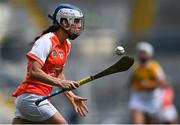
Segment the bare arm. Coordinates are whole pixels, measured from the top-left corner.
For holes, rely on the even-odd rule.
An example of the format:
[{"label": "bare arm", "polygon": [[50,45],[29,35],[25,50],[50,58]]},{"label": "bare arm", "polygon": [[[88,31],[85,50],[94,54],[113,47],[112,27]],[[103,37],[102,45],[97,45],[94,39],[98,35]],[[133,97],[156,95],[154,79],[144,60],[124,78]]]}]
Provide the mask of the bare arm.
[{"label": "bare arm", "polygon": [[142,86],[144,86],[145,88],[154,89],[152,88],[157,88],[157,87],[165,85],[167,83],[163,80],[159,80],[158,79],[154,80],[145,80],[141,82]]},{"label": "bare arm", "polygon": [[48,84],[55,86],[61,87],[67,90],[69,90],[74,89],[78,87],[78,83],[74,81],[60,79],[60,78],[53,77],[50,75],[49,75],[42,70],[42,65],[36,61],[33,61],[30,68],[30,78],[34,80],[35,80]]},{"label": "bare arm", "polygon": [[[71,91],[65,91],[64,94],[70,101],[74,95],[75,97],[75,94]],[[63,72],[59,74],[58,78],[63,79],[61,80],[65,80],[65,76]]]},{"label": "bare arm", "polygon": [[[79,115],[80,113],[80,116],[86,116],[87,112],[88,114],[88,109],[86,105],[85,106],[85,101],[88,99],[81,97],[80,97],[76,95],[71,91],[65,91],[64,94],[66,96],[73,106],[75,110]],[[63,73],[60,73],[58,77],[58,78],[65,79],[65,77]]]}]

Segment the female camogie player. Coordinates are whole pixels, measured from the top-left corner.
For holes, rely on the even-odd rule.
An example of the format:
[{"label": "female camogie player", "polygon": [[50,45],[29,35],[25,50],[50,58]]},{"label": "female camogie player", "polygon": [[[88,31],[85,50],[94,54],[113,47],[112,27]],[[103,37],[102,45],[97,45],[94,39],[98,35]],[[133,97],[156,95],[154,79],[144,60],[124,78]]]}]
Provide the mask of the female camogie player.
[{"label": "female camogie player", "polygon": [[47,95],[52,92],[52,86],[57,86],[64,89],[69,90],[64,93],[65,95],[70,101],[74,107],[75,111],[82,116],[86,116],[88,110],[85,104],[86,99],[75,95],[70,90],[77,88],[79,85],[77,82],[69,80],[65,80],[63,73],[64,66],[71,48],[71,44],[69,40],[73,40],[79,36],[83,29],[84,17],[81,10],[73,5],[67,4],[59,4],[55,10],[53,16],[48,15],[53,21],[53,25],[43,32],[41,36],[36,38],[31,51],[27,55],[28,60],[27,67],[27,74],[26,79],[16,90],[13,94],[16,98],[15,102],[16,108],[15,116],[12,123],[14,124],[33,123],[38,123],[61,124],[66,124],[67,122],[63,117],[50,102],[46,100],[42,102],[37,107],[34,102],[40,97]]},{"label": "female camogie player", "polygon": [[139,124],[150,123],[177,123],[177,119],[178,115],[173,101],[174,95],[173,88],[169,85],[167,83],[165,78],[165,74],[158,62],[152,59],[153,53],[154,53],[152,45],[146,42],[139,42],[137,46],[138,57],[139,63],[135,65],[131,78],[130,83],[131,88],[132,88],[129,105],[132,113],[133,123]]},{"label": "female camogie player", "polygon": [[138,124],[151,123],[155,123],[155,119],[154,117],[159,109],[159,105],[161,100],[157,100],[159,99],[157,93],[159,91],[160,91],[159,87],[165,85],[165,76],[164,72],[158,62],[152,59],[153,53],[153,49],[152,45],[146,42],[141,42],[137,44],[138,61],[139,61],[134,67],[130,81],[130,85],[132,90],[131,92],[129,105],[131,110],[133,123]]}]

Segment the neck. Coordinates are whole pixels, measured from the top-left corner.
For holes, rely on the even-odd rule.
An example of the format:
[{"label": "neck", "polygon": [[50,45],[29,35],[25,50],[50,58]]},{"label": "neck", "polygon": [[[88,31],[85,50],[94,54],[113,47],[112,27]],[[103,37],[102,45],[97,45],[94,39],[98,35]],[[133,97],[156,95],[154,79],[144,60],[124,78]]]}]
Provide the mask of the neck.
[{"label": "neck", "polygon": [[144,65],[151,59],[141,59],[140,62],[143,66]]},{"label": "neck", "polygon": [[63,43],[68,37],[67,33],[66,33],[61,29],[59,29],[56,33],[60,43]]}]

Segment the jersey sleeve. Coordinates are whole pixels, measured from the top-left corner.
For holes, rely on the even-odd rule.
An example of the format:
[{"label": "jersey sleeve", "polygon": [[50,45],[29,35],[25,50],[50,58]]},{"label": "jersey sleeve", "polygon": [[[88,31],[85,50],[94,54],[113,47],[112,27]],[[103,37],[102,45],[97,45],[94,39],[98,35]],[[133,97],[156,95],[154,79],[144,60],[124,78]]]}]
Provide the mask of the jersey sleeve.
[{"label": "jersey sleeve", "polygon": [[166,76],[163,69],[162,69],[160,66],[158,70],[157,68],[158,72],[157,70],[157,78],[160,80],[165,80],[166,78]]},{"label": "jersey sleeve", "polygon": [[166,78],[165,72],[164,71],[160,65],[158,64],[156,64],[156,65],[153,70],[154,70],[154,72],[158,80],[165,80]]},{"label": "jersey sleeve", "polygon": [[33,59],[37,61],[42,65],[44,65],[45,62],[51,50],[52,46],[51,40],[49,39],[41,38],[37,40],[34,44],[32,48],[28,54],[27,52],[27,57],[31,59]]}]

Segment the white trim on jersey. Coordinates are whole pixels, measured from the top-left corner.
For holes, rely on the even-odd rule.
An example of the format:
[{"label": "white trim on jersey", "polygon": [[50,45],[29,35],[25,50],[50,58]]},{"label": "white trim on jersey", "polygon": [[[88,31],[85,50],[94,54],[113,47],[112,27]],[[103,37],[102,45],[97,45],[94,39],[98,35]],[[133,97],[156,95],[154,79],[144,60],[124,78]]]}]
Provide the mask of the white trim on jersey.
[{"label": "white trim on jersey", "polygon": [[71,50],[71,41],[70,43],[69,39],[66,39],[67,42],[69,46],[70,47],[68,52],[67,54],[68,56]]},{"label": "white trim on jersey", "polygon": [[45,61],[48,56],[50,52],[52,47],[52,43],[50,39],[54,34],[53,33],[50,33],[46,34],[39,38],[35,43],[32,48],[30,52],[31,53],[38,57],[40,59],[41,59],[42,62],[46,62]]}]

